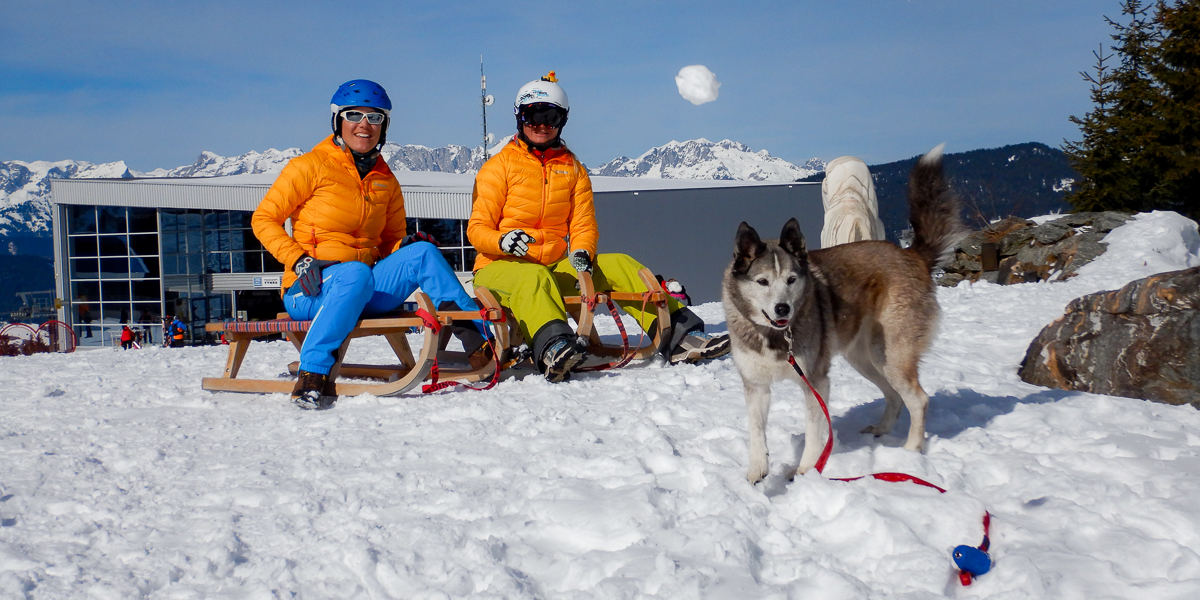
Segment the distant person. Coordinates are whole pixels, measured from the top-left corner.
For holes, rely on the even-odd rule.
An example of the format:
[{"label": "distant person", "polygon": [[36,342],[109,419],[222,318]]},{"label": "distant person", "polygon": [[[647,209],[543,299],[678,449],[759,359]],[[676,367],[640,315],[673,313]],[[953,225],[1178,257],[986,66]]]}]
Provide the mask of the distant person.
[{"label": "distant person", "polygon": [[187,325],[177,316],[171,321],[169,327],[170,343],[170,347],[177,348],[183,346],[187,329]]},{"label": "distant person", "polygon": [[[552,382],[566,380],[572,369],[585,360],[587,351],[568,324],[562,295],[575,292],[578,271],[592,271],[596,289],[632,292],[645,290],[638,273],[644,266],[625,254],[597,254],[599,238],[589,174],[559,137],[570,113],[567,96],[553,72],[520,88],[514,106],[518,134],[496,156],[484,163],[476,176],[468,237],[478,252],[474,267],[476,285],[490,288],[513,313],[542,373]],[[671,314],[670,363],[693,362],[723,355],[729,351],[728,335],[705,334],[703,321],[673,297],[667,300]],[[623,302],[621,306],[649,332],[657,313],[643,310],[640,303]]]},{"label": "distant person", "polygon": [[[313,321],[301,347],[298,379],[291,396],[294,403],[305,409],[327,408],[333,401],[323,395],[339,347],[361,317],[396,310],[419,286],[440,309],[449,304],[464,311],[477,308],[428,233],[407,231],[404,201],[399,184],[380,154],[390,122],[391,101],[383,87],[368,80],[352,80],[341,85],[331,99],[331,134],[306,154],[289,161],[252,216],[254,234],[279,262],[288,267],[282,282],[284,305],[292,319]],[[483,344],[482,328],[470,340],[462,340],[469,351]],[[293,221],[291,235],[282,226],[289,218]]]},{"label": "distant person", "polygon": [[88,338],[92,338],[93,336],[92,328],[90,324],[93,320],[88,304],[78,304],[79,322],[85,325],[81,328],[84,333],[83,337]]},{"label": "distant person", "polygon": [[131,349],[133,347],[135,340],[135,334],[127,325],[122,327],[120,338],[122,349],[127,350]]}]

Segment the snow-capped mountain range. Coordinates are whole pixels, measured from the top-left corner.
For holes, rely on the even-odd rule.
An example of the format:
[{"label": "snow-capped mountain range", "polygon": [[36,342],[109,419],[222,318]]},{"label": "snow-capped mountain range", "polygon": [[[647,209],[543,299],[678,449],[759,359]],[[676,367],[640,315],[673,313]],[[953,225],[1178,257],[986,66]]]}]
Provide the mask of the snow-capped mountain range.
[{"label": "snow-capped mountain range", "polygon": [[[278,150],[272,148],[264,152],[252,151],[236,157],[224,157],[205,150],[192,165],[142,172],[129,169],[123,161],[99,164],[82,161],[0,161],[0,237],[19,235],[46,236],[51,226],[49,179],[61,178],[212,177],[277,172],[291,159],[305,152],[297,148]],[[778,181],[790,181],[824,171],[824,162],[814,157],[800,167],[770,155],[767,150],[754,151],[746,145],[728,140],[717,142],[699,139],[682,142],[675,141],[652,149],[635,159],[620,157],[590,171],[593,175],[674,179]],[[458,173],[475,173],[484,161],[483,148],[458,145],[437,148],[388,142],[381,151],[392,171],[428,171]],[[488,151],[494,156],[512,136],[502,139]]]},{"label": "snow-capped mountain range", "polygon": [[701,138],[682,142],[672,141],[665,145],[654,148],[634,159],[619,157],[589,171],[592,175],[678,179],[769,181],[786,182],[824,172],[825,162],[814,157],[800,167],[772,155],[766,150],[755,152],[744,144],[726,139],[717,143]]},{"label": "snow-capped mountain range", "polygon": [[0,236],[17,235],[46,235],[51,226],[51,215],[49,198],[50,190],[49,180],[68,178],[130,178],[136,176],[122,161],[97,165],[83,161],[62,160],[53,162],[47,161],[24,162],[20,161],[0,161]]}]

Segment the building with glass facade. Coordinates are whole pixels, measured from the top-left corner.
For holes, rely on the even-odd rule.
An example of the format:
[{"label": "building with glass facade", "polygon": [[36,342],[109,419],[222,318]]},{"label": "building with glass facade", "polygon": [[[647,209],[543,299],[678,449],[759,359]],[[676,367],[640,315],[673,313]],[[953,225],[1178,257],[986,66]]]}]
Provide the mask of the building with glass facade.
[{"label": "building with glass facade", "polygon": [[[278,174],[264,174],[214,178],[118,180],[55,180],[51,181],[57,295],[62,305],[57,318],[72,325],[81,347],[118,345],[122,326],[130,326],[145,343],[162,344],[164,317],[176,316],[188,326],[187,345],[218,343],[203,327],[210,322],[239,318],[253,320],[270,319],[283,310],[279,289],[283,268],[260,244],[250,228],[250,216]],[[687,282],[690,295],[699,302],[718,300],[720,274],[732,249],[733,234],[739,221],[759,218],[765,232],[781,226],[789,216],[797,216],[813,242],[818,241],[822,217],[819,184],[762,185],[751,182],[708,182],[614,178],[593,178],[602,252],[628,252],[667,276]],[[402,171],[396,174],[404,191],[409,231],[427,231],[439,241],[444,256],[466,284],[476,255],[464,232],[471,207],[472,175]]]},{"label": "building with glass facade", "polygon": [[[282,309],[279,288],[283,268],[255,237],[250,225],[251,214],[273,181],[275,174],[202,179],[86,180],[52,180],[52,191],[57,292],[63,306],[58,318],[72,325],[81,347],[118,345],[122,326],[130,326],[145,343],[162,344],[163,317],[176,316],[188,326],[187,345],[218,342],[204,330],[205,323],[237,318],[256,320],[274,318]],[[475,252],[465,241],[465,219],[469,217],[470,182],[459,177],[448,182],[436,178],[404,185],[409,231],[426,230],[437,238],[450,265],[460,272],[471,267]]]}]

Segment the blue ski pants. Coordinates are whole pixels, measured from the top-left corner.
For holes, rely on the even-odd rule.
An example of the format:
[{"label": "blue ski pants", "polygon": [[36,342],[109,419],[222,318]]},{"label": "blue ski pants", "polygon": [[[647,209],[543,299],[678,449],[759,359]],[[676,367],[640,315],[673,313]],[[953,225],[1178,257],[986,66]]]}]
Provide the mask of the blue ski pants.
[{"label": "blue ski pants", "polygon": [[454,302],[460,310],[475,310],[477,306],[474,300],[465,290],[436,246],[427,242],[415,242],[402,247],[372,267],[358,261],[341,263],[323,268],[320,294],[313,296],[304,296],[298,283],[293,285],[284,296],[284,305],[292,319],[313,321],[301,347],[300,370],[328,375],[335,361],[335,354],[360,318],[382,314],[397,309],[418,287],[428,295],[436,307],[447,301]]}]

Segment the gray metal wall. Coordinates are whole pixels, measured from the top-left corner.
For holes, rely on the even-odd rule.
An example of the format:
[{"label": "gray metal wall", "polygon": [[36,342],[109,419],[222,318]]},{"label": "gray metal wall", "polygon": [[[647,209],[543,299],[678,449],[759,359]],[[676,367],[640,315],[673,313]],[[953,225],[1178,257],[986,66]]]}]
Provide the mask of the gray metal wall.
[{"label": "gray metal wall", "polygon": [[720,300],[723,271],[731,261],[736,230],[740,222],[747,221],[765,239],[777,238],[788,218],[797,217],[809,249],[819,248],[823,216],[820,183],[798,183],[775,186],[765,186],[596,193],[595,206],[600,234],[599,253],[616,252],[629,254],[658,274],[668,279],[675,278],[685,285],[690,296],[695,304]]}]

